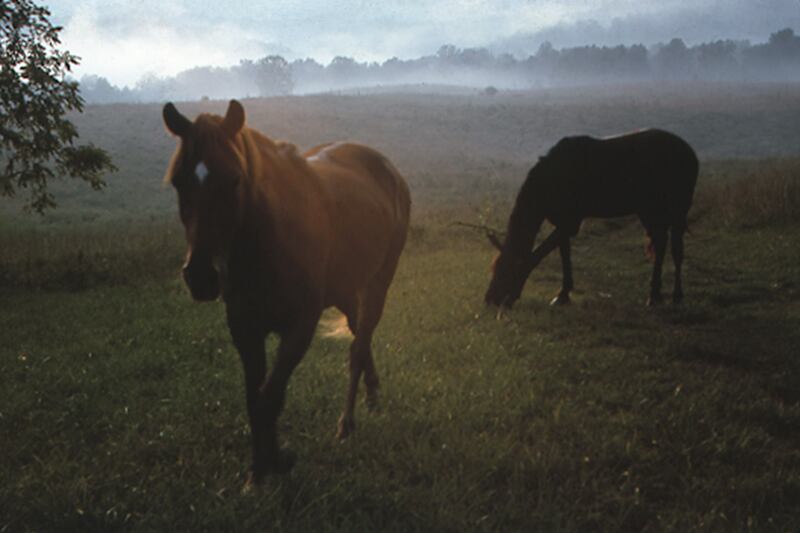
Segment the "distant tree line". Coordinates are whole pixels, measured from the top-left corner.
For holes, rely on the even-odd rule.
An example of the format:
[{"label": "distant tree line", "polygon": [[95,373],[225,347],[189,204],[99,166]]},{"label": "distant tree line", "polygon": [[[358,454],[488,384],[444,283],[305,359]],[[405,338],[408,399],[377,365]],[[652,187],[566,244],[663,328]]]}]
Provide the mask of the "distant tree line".
[{"label": "distant tree line", "polygon": [[146,75],[132,88],[118,88],[100,76],[85,76],[80,81],[81,93],[87,102],[98,103],[133,101],[194,100],[284,95],[342,90],[364,87],[426,83],[483,87],[488,85],[514,89],[579,84],[674,80],[741,81],[800,81],[800,37],[788,28],[772,34],[766,43],[752,44],[748,41],[723,40],[688,46],[679,38],[647,48],[640,44],[629,46],[585,46],[557,49],[548,42],[543,43],[535,54],[521,59],[507,53],[494,53],[486,48],[458,48],[452,45],[441,46],[436,54],[408,60],[393,58],[383,62],[359,62],[349,57],[336,57],[326,66],[311,58],[289,62],[275,54],[256,61],[244,60],[231,68],[197,67],[166,78]]}]

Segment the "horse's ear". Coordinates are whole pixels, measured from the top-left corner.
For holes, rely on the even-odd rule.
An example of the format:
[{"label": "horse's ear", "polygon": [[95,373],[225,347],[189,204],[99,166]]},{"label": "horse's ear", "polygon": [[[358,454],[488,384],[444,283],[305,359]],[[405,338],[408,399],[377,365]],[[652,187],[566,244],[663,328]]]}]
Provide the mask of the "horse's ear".
[{"label": "horse's ear", "polygon": [[243,127],[245,122],[245,112],[241,103],[236,100],[231,100],[222,124],[222,128],[230,137],[234,137]]},{"label": "horse's ear", "polygon": [[180,113],[174,105],[170,102],[165,105],[162,113],[164,122],[168,130],[173,134],[180,137],[186,136],[192,124],[190,120]]}]

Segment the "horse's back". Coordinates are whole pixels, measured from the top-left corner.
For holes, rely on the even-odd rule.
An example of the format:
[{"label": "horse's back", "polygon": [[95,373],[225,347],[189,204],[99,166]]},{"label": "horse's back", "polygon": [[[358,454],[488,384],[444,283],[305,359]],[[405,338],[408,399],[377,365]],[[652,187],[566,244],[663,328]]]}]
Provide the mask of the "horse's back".
[{"label": "horse's back", "polygon": [[373,197],[372,202],[380,202],[385,199],[395,212],[399,222],[405,221],[407,225],[410,206],[410,195],[408,187],[404,179],[388,159],[376,150],[360,144],[349,142],[324,144],[311,149],[305,155],[309,164],[325,182],[332,196],[341,202],[348,203],[355,197],[364,195]]},{"label": "horse's back", "polygon": [[588,217],[611,217],[632,214],[677,220],[684,218],[691,205],[699,167],[695,151],[679,136],[663,130],[650,129],[602,139],[586,136],[564,138],[553,147],[544,159],[551,170],[541,174],[542,187],[551,189],[552,210],[564,211],[553,215],[564,219]]},{"label": "horse's back", "polygon": [[691,146],[681,137],[670,132],[658,129],[647,129],[623,135],[608,137],[599,141],[602,145],[607,146],[612,154],[623,156],[627,155],[631,156],[636,160],[640,160],[641,164],[651,167],[658,165],[663,168],[664,164],[672,172],[679,170],[678,174],[684,174],[688,177],[697,172],[697,156]]},{"label": "horse's back", "polygon": [[642,172],[645,182],[642,188],[650,203],[643,208],[650,209],[658,216],[659,212],[677,222],[685,219],[691,205],[699,171],[699,162],[694,150],[684,139],[672,133],[657,128],[630,134],[631,149],[637,168],[636,172]]},{"label": "horse's back", "polygon": [[588,136],[566,137],[557,143],[548,155],[579,162],[590,168],[616,173],[627,171],[659,176],[670,174],[672,179],[682,179],[689,180],[696,179],[698,167],[698,159],[693,149],[684,139],[668,131],[657,129],[647,129],[625,134],[602,138],[596,138]]},{"label": "horse's back", "polygon": [[683,224],[691,205],[700,166],[695,152],[685,140],[674,134],[660,129],[649,129],[625,135],[604,139],[599,142],[607,147],[608,157],[612,159],[622,183],[629,184],[636,212],[644,221],[661,221],[677,224]]},{"label": "horse's back", "polygon": [[331,242],[331,256],[329,260],[329,278],[336,287],[330,287],[341,297],[358,290],[376,276],[388,264],[395,265],[405,242],[409,222],[410,204],[410,194],[405,180],[386,157],[374,149],[355,143],[335,143],[315,148],[306,153],[308,164],[320,177],[330,198]]}]

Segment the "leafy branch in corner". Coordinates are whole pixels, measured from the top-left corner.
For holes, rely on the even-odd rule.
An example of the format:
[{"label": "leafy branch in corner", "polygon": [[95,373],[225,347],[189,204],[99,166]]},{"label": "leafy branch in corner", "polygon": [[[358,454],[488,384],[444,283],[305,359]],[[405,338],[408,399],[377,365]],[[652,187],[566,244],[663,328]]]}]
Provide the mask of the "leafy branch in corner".
[{"label": "leafy branch in corner", "polygon": [[76,127],[64,116],[70,111],[83,111],[83,101],[79,93],[77,82],[68,80],[67,76],[79,61],[78,57],[59,49],[61,28],[49,22],[50,11],[27,0],[5,0],[0,3],[0,195],[13,198],[21,188],[29,190],[26,208],[41,213],[57,204],[48,186],[51,181],[67,176],[85,181],[94,189],[98,190],[105,186],[102,174],[116,170],[108,154],[92,144],[76,145],[78,134]]}]

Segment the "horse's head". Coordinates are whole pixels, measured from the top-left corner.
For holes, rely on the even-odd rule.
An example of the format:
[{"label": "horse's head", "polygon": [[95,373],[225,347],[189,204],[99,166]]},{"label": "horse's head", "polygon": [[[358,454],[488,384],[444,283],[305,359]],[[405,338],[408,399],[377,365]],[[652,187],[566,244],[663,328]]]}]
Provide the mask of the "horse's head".
[{"label": "horse's head", "polygon": [[520,255],[514,253],[506,247],[502,246],[497,239],[490,237],[490,241],[499,250],[492,263],[492,277],[484,298],[485,303],[510,308],[520,297],[530,270],[530,261],[529,254]]},{"label": "horse's head", "polygon": [[551,181],[551,176],[555,175],[549,157],[545,156],[540,158],[538,163],[531,169],[517,196],[509,221],[504,242],[501,243],[497,235],[487,232],[490,241],[499,252],[492,264],[492,278],[484,299],[486,303],[510,308],[520,297],[526,281],[532,270],[541,260],[543,256],[532,251],[536,236],[545,218],[545,207],[542,201],[547,198],[547,186]]},{"label": "horse's head", "polygon": [[215,265],[223,262],[228,253],[231,240],[239,223],[241,190],[240,186],[245,170],[234,141],[244,125],[245,119],[244,109],[239,102],[231,100],[225,118],[203,114],[193,123],[179,112],[171,102],[163,108],[163,118],[167,129],[181,140],[165,178],[177,189],[180,218],[184,226],[188,249],[182,273],[194,299],[201,301],[215,300],[220,292],[219,272]]}]

